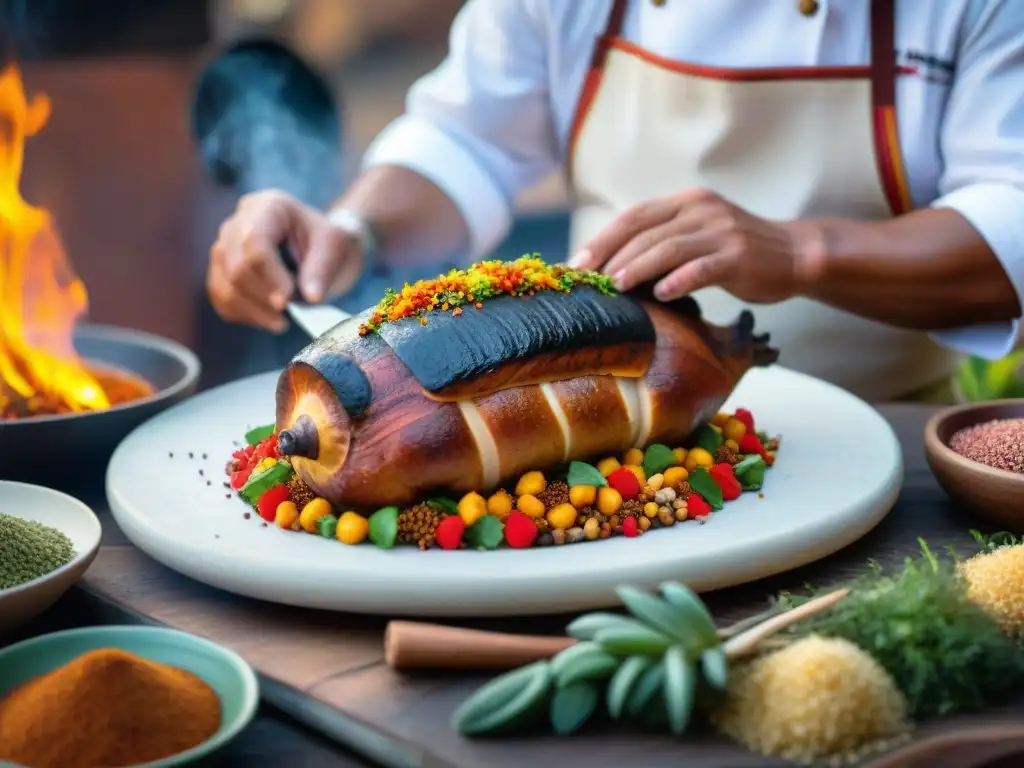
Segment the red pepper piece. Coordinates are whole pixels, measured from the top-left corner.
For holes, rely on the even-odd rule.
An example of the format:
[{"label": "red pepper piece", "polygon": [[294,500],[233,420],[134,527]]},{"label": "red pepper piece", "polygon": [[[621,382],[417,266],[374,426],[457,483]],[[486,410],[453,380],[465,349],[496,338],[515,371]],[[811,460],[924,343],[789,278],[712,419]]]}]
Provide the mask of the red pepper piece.
[{"label": "red pepper piece", "polygon": [[528,548],[532,546],[538,535],[536,524],[530,517],[517,510],[512,510],[505,522],[505,540],[511,548]]},{"label": "red pepper piece", "polygon": [[233,490],[238,491],[245,485],[251,473],[248,467],[244,468],[232,473],[230,477],[230,485]]},{"label": "red pepper piece", "polygon": [[638,534],[638,526],[636,518],[632,517],[627,517],[622,522],[622,532],[625,537],[636,537]]},{"label": "red pepper piece", "polygon": [[634,499],[641,493],[641,486],[639,480],[633,472],[624,467],[620,467],[608,475],[606,479],[608,485],[618,492],[622,496],[623,500],[629,500]]},{"label": "red pepper piece", "polygon": [[755,431],[754,419],[751,411],[745,408],[737,408],[733,417],[745,424],[747,433],[754,433]]},{"label": "red pepper piece", "polygon": [[722,491],[724,501],[729,501],[737,499],[742,493],[742,486],[734,475],[733,468],[729,463],[720,463],[713,466],[709,471],[710,476],[718,484]]},{"label": "red pepper piece", "polygon": [[687,498],[687,509],[688,517],[695,518],[701,518],[710,515],[712,509],[709,503],[702,497],[698,494],[694,492]]},{"label": "red pepper piece", "polygon": [[754,434],[748,431],[739,441],[739,452],[745,454],[757,454],[765,457],[766,452],[759,438]]},{"label": "red pepper piece", "polygon": [[435,535],[437,543],[442,549],[449,550],[455,550],[461,545],[463,536],[465,531],[465,523],[459,515],[450,515],[440,522],[436,530]]},{"label": "red pepper piece", "polygon": [[257,509],[261,517],[268,522],[274,521],[276,514],[277,507],[282,503],[290,500],[288,485],[282,484],[269,489],[262,494],[257,501]]}]

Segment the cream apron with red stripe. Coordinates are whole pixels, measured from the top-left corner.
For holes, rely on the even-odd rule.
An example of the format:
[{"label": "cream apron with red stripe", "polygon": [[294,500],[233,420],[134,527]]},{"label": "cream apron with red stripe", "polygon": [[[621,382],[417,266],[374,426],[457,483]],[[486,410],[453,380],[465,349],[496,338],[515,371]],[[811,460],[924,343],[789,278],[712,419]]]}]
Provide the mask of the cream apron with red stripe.
[{"label": "cream apron with red stripe", "polygon": [[[593,63],[580,99],[570,146],[570,174],[577,205],[572,224],[573,252],[622,211],[639,202],[695,187],[707,188],[761,217],[779,220],[826,216],[878,221],[911,208],[896,135],[895,104],[894,17],[893,0],[872,0],[872,66],[743,70],[698,67],[664,59],[619,38],[627,0],[616,0],[604,37],[596,44]],[[753,308],[759,330],[770,332],[782,365],[832,381],[868,399],[889,399],[932,384],[951,372],[958,358],[932,342],[926,334],[892,328],[802,298]],[[719,288],[695,293],[706,317],[714,323],[731,323],[746,305]]]}]

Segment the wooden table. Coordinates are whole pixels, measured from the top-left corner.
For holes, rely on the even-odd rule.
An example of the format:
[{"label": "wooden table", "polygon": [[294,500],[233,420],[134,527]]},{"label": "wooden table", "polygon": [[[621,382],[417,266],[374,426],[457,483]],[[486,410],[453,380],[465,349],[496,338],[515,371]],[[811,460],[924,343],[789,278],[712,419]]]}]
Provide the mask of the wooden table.
[{"label": "wooden table", "polygon": [[[545,737],[496,742],[477,742],[461,739],[447,727],[453,708],[480,683],[480,679],[455,673],[403,676],[385,667],[382,650],[383,619],[288,608],[229,595],[175,574],[137,551],[116,527],[102,498],[94,492],[80,495],[99,512],[104,526],[103,546],[77,594],[68,599],[85,604],[94,621],[141,620],[168,624],[228,645],[246,657],[263,677],[265,700],[306,725],[384,765],[399,768],[422,766],[454,766],[458,768],[503,768],[586,764],[590,768],[635,765],[648,767],[685,765],[726,766],[784,765],[756,757],[728,743],[711,738],[676,741],[666,737],[605,732],[572,739]],[[860,571],[869,558],[892,565],[918,551],[917,537],[922,535],[937,551],[950,544],[973,552],[969,529],[986,527],[952,505],[938,487],[924,461],[921,436],[924,422],[933,409],[927,406],[895,405],[880,408],[901,437],[906,469],[904,486],[896,507],[877,529],[853,546],[821,562],[775,578],[704,596],[719,621],[726,622],[758,611],[769,593],[810,583],[825,584],[841,581]],[[570,616],[461,622],[478,627],[536,633],[560,633]],[[950,762],[953,757],[947,750],[942,766],[980,765],[980,753]],[[843,424],[822,424],[822,450],[827,450],[828,434]],[[986,720],[1020,717],[1012,711],[986,714]],[[924,724],[919,731],[927,735],[941,726]]]}]

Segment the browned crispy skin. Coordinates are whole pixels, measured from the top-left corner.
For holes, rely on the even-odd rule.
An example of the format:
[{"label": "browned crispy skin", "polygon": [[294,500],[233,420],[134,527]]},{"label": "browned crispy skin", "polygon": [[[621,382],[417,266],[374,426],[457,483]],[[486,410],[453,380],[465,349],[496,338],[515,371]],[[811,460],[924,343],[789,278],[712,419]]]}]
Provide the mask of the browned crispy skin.
[{"label": "browned crispy skin", "polygon": [[[657,330],[657,341],[647,374],[638,380],[637,395],[631,410],[617,380],[611,375],[584,375],[550,382],[550,392],[561,408],[568,430],[568,450],[560,422],[540,384],[517,386],[473,399],[465,408],[487,427],[484,450],[496,451],[502,481],[532,469],[546,469],[568,458],[584,460],[619,454],[634,445],[641,430],[642,408],[650,430],[644,443],[678,444],[718,409],[753,362],[751,350],[722,353],[729,346],[716,343],[716,334],[728,339],[728,330],[706,326],[700,319],[682,315],[657,303],[643,302]],[[351,432],[340,469],[295,456],[296,471],[313,489],[339,507],[368,511],[383,506],[412,504],[435,492],[488,491],[482,454],[460,403],[428,399],[418,381],[382,342],[358,361],[372,386],[373,398],[364,416],[347,423]],[[312,413],[309,400],[323,397],[326,390],[309,371],[284,375],[278,397],[278,428],[292,424],[301,413]],[[596,354],[596,350],[581,350],[574,364],[586,368],[584,353]],[[345,412],[338,406],[325,406],[317,412]],[[350,344],[344,348],[349,355],[361,347]]]},{"label": "browned crispy skin", "polygon": [[579,377],[604,374],[632,378],[642,377],[647,370],[654,355],[655,343],[632,343],[606,346],[594,346],[571,351],[542,354],[526,360],[513,361],[500,366],[492,372],[478,377],[470,381],[457,383],[434,393],[424,390],[428,397],[441,401],[450,401],[481,397],[491,393],[512,388]]}]

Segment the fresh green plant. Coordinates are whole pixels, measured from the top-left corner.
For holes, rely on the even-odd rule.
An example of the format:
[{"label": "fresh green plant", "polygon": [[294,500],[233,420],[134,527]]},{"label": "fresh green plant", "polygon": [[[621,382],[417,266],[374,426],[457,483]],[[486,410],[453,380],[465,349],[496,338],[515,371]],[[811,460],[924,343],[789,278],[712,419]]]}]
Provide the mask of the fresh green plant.
[{"label": "fresh green plant", "polygon": [[679,583],[664,583],[659,596],[630,587],[620,587],[616,592],[631,615],[591,612],[570,623],[566,633],[580,641],[548,661],[537,662],[502,675],[475,692],[453,713],[453,727],[463,734],[476,736],[516,731],[536,723],[545,713],[552,729],[559,734],[571,734],[585,725],[598,711],[603,700],[608,715],[614,719],[631,718],[655,727],[666,724],[673,733],[684,734],[699,703],[711,700],[727,688],[728,662],[711,616],[696,594]]},{"label": "fresh green plant", "polygon": [[[835,606],[790,628],[796,635],[817,634],[848,639],[873,655],[896,681],[915,716],[942,715],[981,708],[1018,686],[1024,675],[1024,657],[1012,640],[1003,635],[991,617],[967,597],[964,583],[957,573],[955,562],[938,559],[921,540],[922,555],[918,558],[907,558],[902,569],[888,576],[875,564],[867,575],[851,583],[851,592]],[[781,597],[782,602],[794,605],[807,598]]]},{"label": "fresh green plant", "polygon": [[954,389],[961,400],[968,402],[973,402],[996,399],[1024,398],[1024,380],[1021,376],[1021,370],[1024,365],[1024,349],[999,360],[989,361],[976,357],[969,357],[960,364],[954,376],[953,383]]}]

